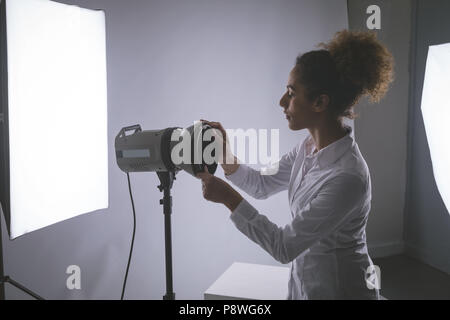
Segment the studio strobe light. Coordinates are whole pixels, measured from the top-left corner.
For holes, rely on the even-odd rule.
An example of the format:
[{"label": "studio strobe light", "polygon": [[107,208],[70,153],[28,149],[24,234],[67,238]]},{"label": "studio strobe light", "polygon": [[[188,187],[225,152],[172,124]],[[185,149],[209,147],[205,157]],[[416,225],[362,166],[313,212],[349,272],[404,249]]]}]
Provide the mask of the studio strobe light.
[{"label": "studio strobe light", "polygon": [[[160,180],[159,190],[164,193],[163,199],[160,200],[165,218],[165,248],[166,270],[166,293],[163,297],[164,300],[174,300],[176,295],[173,291],[172,268],[171,221],[172,205],[172,199],[170,192],[176,173],[183,170],[195,177],[197,173],[204,171],[205,165],[211,174],[215,174],[220,153],[222,147],[215,144],[215,138],[210,126],[197,120],[194,125],[184,129],[177,127],[173,127],[160,130],[142,130],[140,124],[122,128],[116,137],[115,142],[116,158],[119,168],[127,174],[134,216],[135,218],[134,205],[130,185],[129,172],[156,172]],[[129,258],[122,294],[123,298],[130,260]],[[134,230],[133,232],[132,247],[134,240]]]},{"label": "studio strobe light", "polygon": [[[208,130],[212,127],[197,121],[195,124],[185,129],[177,127],[168,128],[160,130],[148,130],[142,131],[141,126],[138,125],[122,128],[116,138],[115,143],[116,155],[117,163],[120,169],[125,172],[164,172],[171,171],[176,172],[183,170],[187,172],[195,177],[197,173],[203,171],[204,166],[207,166],[209,172],[213,174],[217,167],[214,157],[210,161],[202,155],[214,141],[214,138]],[[211,153],[212,157],[217,156],[213,148]]]}]

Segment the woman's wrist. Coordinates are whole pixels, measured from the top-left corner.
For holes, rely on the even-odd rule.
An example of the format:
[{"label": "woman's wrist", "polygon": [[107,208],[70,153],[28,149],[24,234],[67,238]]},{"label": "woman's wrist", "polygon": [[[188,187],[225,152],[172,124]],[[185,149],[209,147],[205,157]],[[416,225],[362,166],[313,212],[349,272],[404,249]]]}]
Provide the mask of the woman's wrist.
[{"label": "woman's wrist", "polygon": [[243,197],[235,190],[230,186],[230,191],[225,200],[223,203],[232,213],[234,211],[243,199]]},{"label": "woman's wrist", "polygon": [[229,164],[229,165],[222,164],[223,172],[224,170],[225,175],[229,176],[230,175],[237,171],[238,167],[239,169],[239,164],[235,164],[233,165]]},{"label": "woman's wrist", "polygon": [[234,172],[238,170],[240,164],[237,157],[233,156],[232,157],[232,162],[230,163],[222,163],[221,165],[225,175],[230,175],[234,173]]}]

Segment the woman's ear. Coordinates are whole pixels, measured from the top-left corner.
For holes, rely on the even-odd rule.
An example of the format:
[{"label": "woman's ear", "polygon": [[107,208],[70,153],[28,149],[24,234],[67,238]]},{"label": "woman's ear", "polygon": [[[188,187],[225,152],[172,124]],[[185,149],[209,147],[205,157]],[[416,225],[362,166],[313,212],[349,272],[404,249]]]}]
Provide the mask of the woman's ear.
[{"label": "woman's ear", "polygon": [[324,94],[320,94],[316,99],[313,108],[315,112],[321,112],[325,111],[328,107],[330,103],[330,99],[328,95]]}]

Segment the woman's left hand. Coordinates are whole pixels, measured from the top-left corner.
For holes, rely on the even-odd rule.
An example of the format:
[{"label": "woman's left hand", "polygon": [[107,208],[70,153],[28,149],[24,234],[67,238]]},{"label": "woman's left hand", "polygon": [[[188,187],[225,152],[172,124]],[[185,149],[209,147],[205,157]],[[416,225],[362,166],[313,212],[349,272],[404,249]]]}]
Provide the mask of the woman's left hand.
[{"label": "woman's left hand", "polygon": [[242,196],[225,181],[209,173],[206,165],[204,168],[204,172],[197,173],[197,177],[201,179],[202,185],[203,196],[206,200],[218,203],[222,203],[226,206],[232,211],[236,208],[243,198]]}]

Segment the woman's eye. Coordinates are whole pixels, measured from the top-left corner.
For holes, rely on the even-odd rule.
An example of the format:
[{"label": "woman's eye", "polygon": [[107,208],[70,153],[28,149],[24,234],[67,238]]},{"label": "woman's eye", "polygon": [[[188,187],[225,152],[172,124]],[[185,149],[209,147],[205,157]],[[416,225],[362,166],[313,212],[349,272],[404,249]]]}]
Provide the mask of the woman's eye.
[{"label": "woman's eye", "polygon": [[288,95],[289,97],[293,97],[294,95],[292,92],[288,91]]}]

